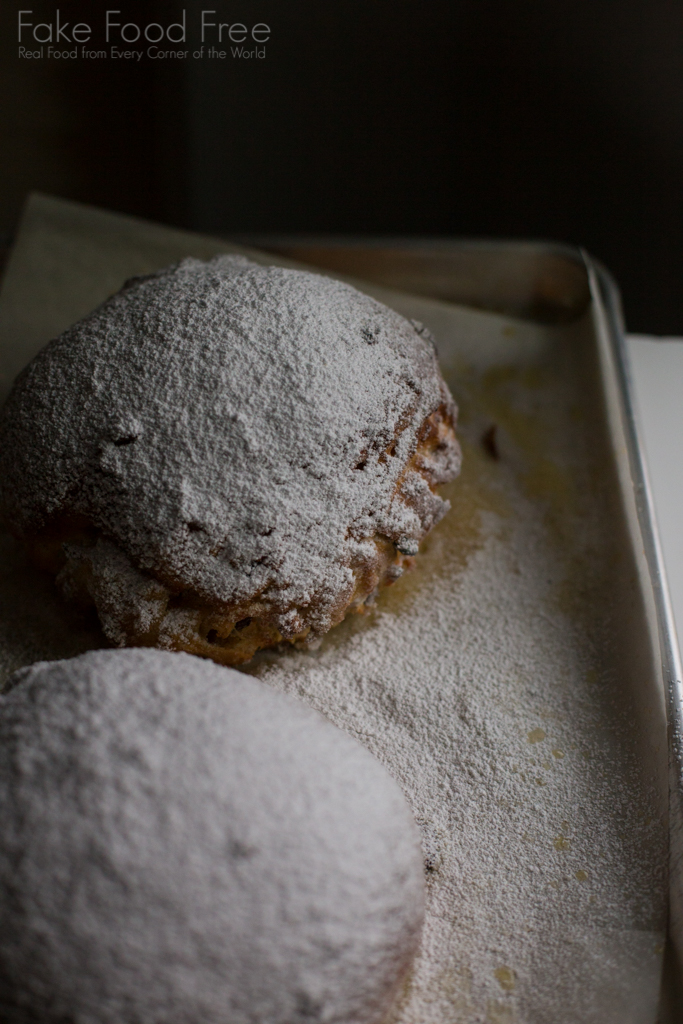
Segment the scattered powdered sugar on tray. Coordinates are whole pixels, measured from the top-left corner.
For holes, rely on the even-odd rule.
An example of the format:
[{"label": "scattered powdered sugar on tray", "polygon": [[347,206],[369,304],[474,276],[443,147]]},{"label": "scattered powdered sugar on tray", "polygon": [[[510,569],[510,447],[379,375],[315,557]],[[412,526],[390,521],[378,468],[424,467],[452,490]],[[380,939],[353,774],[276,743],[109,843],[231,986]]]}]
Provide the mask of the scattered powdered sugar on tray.
[{"label": "scattered powdered sugar on tray", "polygon": [[[635,770],[619,747],[603,749],[610,736],[607,719],[585,678],[590,666],[578,657],[570,622],[548,619],[536,577],[524,565],[525,530],[505,544],[494,531],[464,574],[448,585],[446,560],[443,577],[422,589],[412,608],[399,615],[380,613],[372,628],[321,654],[294,657],[261,673],[270,684],[301,697],[366,744],[402,784],[422,829],[430,889],[423,952],[400,1020],[412,1024],[433,1024],[458,1011],[458,1021],[508,1020],[549,1021],[625,1021],[634,1000],[652,1001],[652,989],[642,991],[642,957],[651,959],[656,971],[662,921],[652,910],[652,891],[661,907],[662,879],[653,875],[652,848],[642,816],[648,805],[633,807],[634,787],[627,779]],[[514,588],[509,585],[516,557],[521,569]],[[635,828],[636,833],[621,837],[619,827]],[[620,999],[605,1013],[616,988]],[[604,946],[604,959],[593,950]]]},{"label": "scattered powdered sugar on tray", "polygon": [[[475,448],[465,448],[465,479],[448,487],[454,509],[426,543],[422,565],[401,594],[391,593],[371,620],[346,623],[316,653],[261,656],[252,670],[276,688],[296,694],[362,741],[387,767],[404,788],[422,831],[429,894],[423,949],[396,1020],[404,1024],[513,1024],[619,1024],[654,1020],[665,925],[665,827],[662,788],[638,748],[627,670],[617,650],[624,595],[636,587],[627,567],[617,564],[608,533],[618,533],[618,513],[598,497],[572,513],[565,493],[565,523],[576,513],[574,550],[560,547],[553,538],[547,502],[530,500],[509,464],[515,460],[513,421],[502,435],[504,458],[497,464]],[[462,562],[470,499],[478,507],[479,535]],[[579,462],[601,444],[588,436],[574,456]],[[578,614],[570,599],[585,605]]]}]

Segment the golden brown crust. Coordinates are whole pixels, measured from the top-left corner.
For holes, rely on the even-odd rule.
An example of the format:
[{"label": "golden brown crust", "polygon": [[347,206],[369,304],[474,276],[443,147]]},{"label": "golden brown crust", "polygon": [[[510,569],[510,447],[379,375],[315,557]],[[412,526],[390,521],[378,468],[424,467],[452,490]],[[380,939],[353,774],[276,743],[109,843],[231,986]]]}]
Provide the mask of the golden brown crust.
[{"label": "golden brown crust", "polygon": [[[109,637],[120,646],[154,646],[203,656],[225,665],[242,665],[258,651],[284,642],[306,646],[312,632],[293,607],[289,612],[289,632],[283,633],[281,610],[276,612],[257,596],[244,605],[214,605],[184,587],[180,580],[154,578],[134,567],[123,552],[118,552],[122,573],[147,603],[149,614],[142,618],[127,610],[123,599],[118,603],[116,586],[102,587],[96,569],[99,544],[109,544],[83,516],[57,518],[37,534],[23,538],[36,565],[57,575],[57,581],[67,598],[85,608],[94,605]],[[352,593],[340,601],[332,616],[332,625],[337,625],[350,612],[362,613],[381,587],[390,585],[415,563],[410,554],[402,551],[388,538],[378,533],[372,538],[373,554],[369,556],[367,545],[362,559],[349,566],[356,582]],[[446,402],[426,418],[419,433],[417,446],[397,484],[397,492],[410,473],[418,473],[433,492],[436,486],[433,455],[441,447],[455,444],[453,418]],[[386,456],[390,458],[395,440],[387,448]],[[408,505],[413,501],[408,493],[404,498]]]}]

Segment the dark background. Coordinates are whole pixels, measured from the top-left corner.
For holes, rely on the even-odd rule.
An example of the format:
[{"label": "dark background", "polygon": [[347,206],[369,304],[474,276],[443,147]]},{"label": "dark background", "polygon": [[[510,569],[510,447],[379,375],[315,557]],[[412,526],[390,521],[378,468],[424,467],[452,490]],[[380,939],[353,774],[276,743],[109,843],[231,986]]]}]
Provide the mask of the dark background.
[{"label": "dark background", "polygon": [[[683,333],[683,3],[664,0],[432,0],[427,4],[394,0],[191,0],[182,3],[157,1],[7,0],[1,6],[0,125],[4,142],[0,173],[0,229],[10,238],[27,191],[35,189],[182,226],[225,235],[300,233],[490,237],[547,239],[583,245],[610,268],[621,286],[629,329],[657,333]],[[34,21],[53,18],[58,5],[63,19],[102,25],[106,7],[120,7],[123,20],[168,22],[184,5],[193,24],[201,8],[216,9],[216,20],[268,23],[272,28],[266,59],[186,62],[30,61],[17,59],[16,12],[32,8]]]}]

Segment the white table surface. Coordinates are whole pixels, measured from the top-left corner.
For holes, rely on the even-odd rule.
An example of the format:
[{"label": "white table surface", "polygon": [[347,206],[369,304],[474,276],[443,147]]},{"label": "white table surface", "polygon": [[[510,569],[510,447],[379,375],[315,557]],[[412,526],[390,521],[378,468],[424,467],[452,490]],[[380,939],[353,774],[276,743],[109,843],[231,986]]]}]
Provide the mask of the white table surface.
[{"label": "white table surface", "polygon": [[683,639],[683,338],[657,338],[640,335],[629,335],[627,341],[635,398],[639,434],[646,460],[655,507],[658,528],[678,637]]}]

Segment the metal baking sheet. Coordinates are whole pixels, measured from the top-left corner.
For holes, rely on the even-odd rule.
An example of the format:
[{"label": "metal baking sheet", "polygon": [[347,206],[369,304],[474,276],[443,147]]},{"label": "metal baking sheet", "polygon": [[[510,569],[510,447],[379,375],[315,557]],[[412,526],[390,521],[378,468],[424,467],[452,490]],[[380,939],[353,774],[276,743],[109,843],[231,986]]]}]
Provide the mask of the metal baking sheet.
[{"label": "metal baking sheet", "polygon": [[[490,247],[490,258],[498,269],[498,294],[485,273],[485,247],[477,250],[478,306],[494,306],[495,313],[428,297],[428,272],[417,296],[390,290],[386,267],[382,285],[360,284],[370,294],[427,325],[436,336],[442,368],[462,409],[463,478],[448,488],[453,510],[430,537],[417,569],[380,598],[372,614],[351,620],[332,632],[318,652],[261,654],[249,668],[276,686],[294,691],[349,729],[346,709],[370,676],[388,677],[410,658],[416,659],[428,695],[453,716],[453,735],[472,741],[472,755],[498,764],[490,783],[472,781],[472,816],[467,826],[455,799],[444,790],[440,806],[420,807],[421,787],[402,778],[429,844],[435,842],[445,863],[459,863],[467,884],[429,924],[424,948],[395,1019],[406,1024],[548,1022],[654,1022],[657,1017],[665,935],[668,800],[665,673],[675,672],[665,612],[665,588],[652,586],[647,557],[658,568],[634,440],[629,431],[628,398],[619,348],[618,311],[608,277],[578,254],[551,252],[541,306],[532,296],[544,269],[543,246],[514,260],[514,246]],[[43,344],[118,288],[127,277],[159,268],[187,254],[206,258],[235,246],[43,197],[34,197],[25,214],[0,297],[0,371],[4,387]],[[65,657],[104,643],[101,633],[60,603],[49,580],[30,568],[11,538],[3,537],[0,553],[0,668],[3,674],[40,658]],[[358,736],[396,772],[403,739],[389,708],[375,735],[359,728]],[[479,731],[452,710],[466,696],[486,719]],[[429,898],[441,908],[447,887],[437,867]],[[444,627],[425,642],[419,627],[436,616]],[[437,756],[427,735],[417,757]],[[529,897],[528,914],[521,916],[520,891]],[[418,694],[413,692],[413,722],[420,718]],[[420,276],[420,260],[415,258],[412,282]],[[261,253],[262,262],[289,262]]]}]

